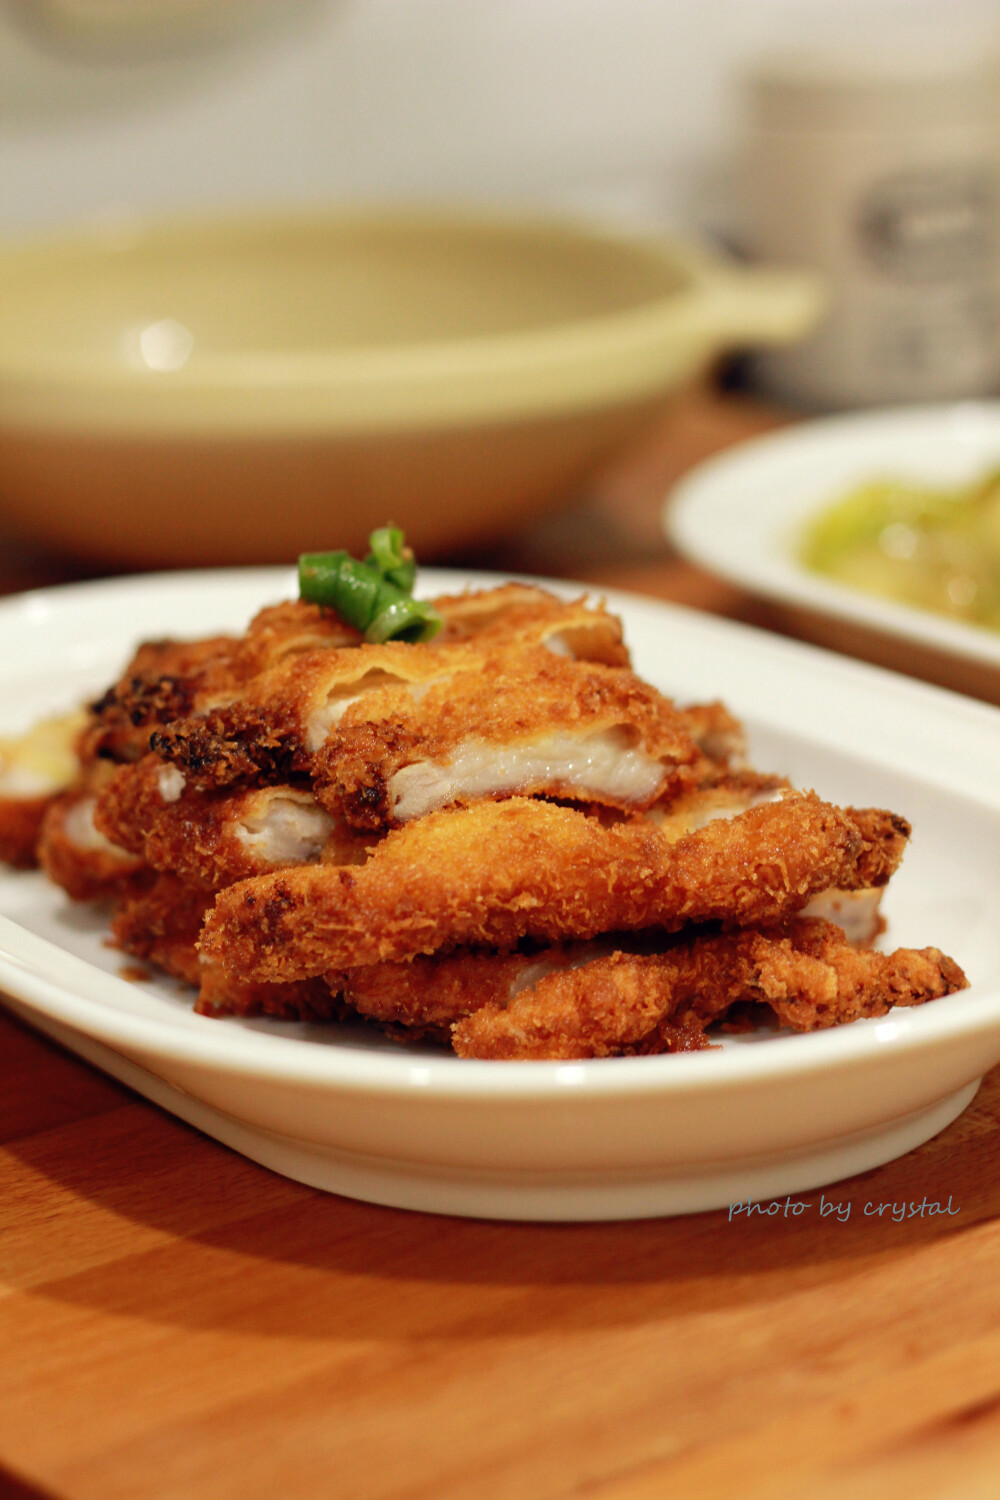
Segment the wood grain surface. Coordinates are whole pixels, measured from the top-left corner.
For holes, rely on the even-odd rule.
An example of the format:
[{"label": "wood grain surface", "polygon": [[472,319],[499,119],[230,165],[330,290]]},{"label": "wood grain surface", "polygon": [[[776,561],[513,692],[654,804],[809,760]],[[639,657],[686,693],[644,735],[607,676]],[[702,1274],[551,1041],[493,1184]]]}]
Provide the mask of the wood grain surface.
[{"label": "wood grain surface", "polygon": [[[989,1076],[969,1109],[938,1138],[888,1166],[792,1201],[809,1205],[798,1213],[729,1217],[726,1211],[669,1220],[593,1225],[482,1223],[377,1208],[298,1186],[246,1161],[111,1081],[0,1011],[0,1497],[43,1496],[60,1500],[320,1500],[652,1500],[664,1496],[996,1500],[1000,1481],[1000,1069]],[[629,586],[762,624],[759,605],[672,558],[655,531],[655,513],[672,476],[703,453],[781,419],[749,402],[694,395],[577,509],[498,549],[490,561]],[[23,551],[8,554],[7,587],[72,576],[72,564]],[[951,1212],[909,1212],[926,1201]]]}]

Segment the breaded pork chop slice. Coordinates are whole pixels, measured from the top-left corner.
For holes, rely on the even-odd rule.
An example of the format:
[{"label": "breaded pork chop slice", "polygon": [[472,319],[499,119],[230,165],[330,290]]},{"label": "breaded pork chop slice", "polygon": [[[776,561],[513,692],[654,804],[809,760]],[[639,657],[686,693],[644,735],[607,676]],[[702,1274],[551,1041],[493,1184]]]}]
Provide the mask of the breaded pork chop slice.
[{"label": "breaded pork chop slice", "polygon": [[643,809],[693,778],[693,767],[703,758],[684,712],[629,670],[555,656],[543,646],[505,650],[469,663],[445,678],[429,681],[420,693],[387,689],[351,703],[329,732],[314,761],[312,773],[318,797],[355,827],[377,829],[404,823],[451,804],[512,795],[531,795],[601,804],[624,811]]},{"label": "breaded pork chop slice", "polygon": [[[707,1045],[706,1027],[725,1018],[734,1005],[758,1005],[788,1028],[808,1032],[883,1014],[896,1005],[917,1005],[967,987],[965,976],[954,962],[935,948],[858,953],[835,924],[799,917],[779,928],[724,933],[619,935],[527,953],[462,952],[366,966],[327,976],[328,985],[345,1007],[402,1039],[426,1039],[453,1046],[462,1056],[489,1059],[559,1059],[689,1050]],[[239,988],[216,1004],[214,1014],[239,1013]],[[286,1004],[292,1003],[295,987],[271,986],[276,992],[287,989]]]},{"label": "breaded pork chop slice", "polygon": [[329,985],[316,980],[287,986],[261,983],[231,975],[203,958],[196,945],[203,917],[212,899],[212,893],[169,874],[149,875],[122,893],[112,925],[113,943],[123,951],[189,985],[197,991],[195,1009],[203,1015],[262,1016],[293,1020],[330,1020],[343,1016],[345,1008]]},{"label": "breaded pork chop slice", "polygon": [[739,1003],[761,1003],[783,1024],[801,1032],[883,1015],[895,1005],[917,1005],[968,987],[959,965],[935,948],[889,952],[857,951],[835,925],[816,919],[796,919],[781,928],[681,937],[660,953],[618,951],[567,967],[558,964],[531,984],[515,987],[508,998],[489,998],[452,1026],[453,1047],[461,1056],[485,1059],[568,1059],[683,1050],[705,1045],[704,1029]]},{"label": "breaded pork chop slice", "polygon": [[362,863],[374,836],[361,836],[320,805],[307,787],[290,785],[254,786],[203,792],[188,787],[181,772],[150,754],[135,764],[118,767],[97,800],[93,822],[102,835],[159,871],[172,872],[213,890],[263,872],[313,862]]},{"label": "breaded pork chop slice", "polygon": [[[353,709],[354,722],[405,715],[435,686],[444,694],[456,675],[486,674],[496,678],[498,661],[524,655],[541,664],[561,662],[569,673],[577,659],[552,648],[556,639],[567,652],[565,632],[571,625],[578,636],[592,615],[601,622],[602,631],[611,618],[580,607],[561,606],[509,636],[498,628],[464,640],[411,644],[396,642],[300,652],[285,658],[247,682],[237,694],[226,695],[213,704],[203,698],[194,704],[195,711],[154,728],[148,744],[158,755],[180,768],[191,782],[202,787],[227,785],[250,778],[280,779],[313,772],[313,759],[339,721]],[[596,664],[592,670],[610,672],[612,668]]]},{"label": "breaded pork chop slice", "polygon": [[[710,766],[697,785],[683,790],[678,796],[654,805],[645,815],[672,842],[718,818],[735,816],[751,807],[795,795],[794,789],[785,777],[759,773],[748,768],[730,770],[723,766]],[[833,889],[815,894],[802,910],[802,915],[829,920],[844,930],[849,942],[856,946],[870,946],[884,929],[881,907],[884,884],[843,890]]]},{"label": "breaded pork chop slice", "polygon": [[884,884],[898,864],[910,831],[905,821],[886,812],[837,809],[810,793],[802,793],[710,823],[672,842],[642,815],[613,824],[560,804],[521,798],[438,811],[390,833],[358,869],[319,866],[258,877],[222,891],[206,921],[202,946],[219,963],[257,978],[285,980],[460,946],[512,948],[524,937],[550,942],[651,927],[676,929],[688,923],[718,921],[738,925],[772,924],[792,916],[820,891]]},{"label": "breaded pork chop slice", "polygon": [[[430,601],[444,622],[435,643],[448,645],[475,640],[521,644],[547,643],[555,652],[616,665],[628,665],[628,654],[624,645],[621,621],[600,602],[590,601],[584,594],[568,601],[537,585],[513,582],[433,597]],[[357,632],[342,621],[333,610],[297,599],[264,608],[254,617],[240,643],[237,657],[242,681],[297,653],[332,647],[336,648],[362,643]]]},{"label": "breaded pork chop slice", "polygon": [[431,601],[445,623],[436,643],[442,645],[477,640],[481,645],[523,647],[542,644],[555,654],[616,666],[630,666],[630,657],[624,642],[622,622],[599,601],[592,601],[584,595],[567,601],[538,586],[510,583],[490,589],[436,597]]},{"label": "breaded pork chop slice", "polygon": [[311,773],[315,757],[333,728],[352,705],[363,703],[368,714],[376,715],[402,698],[420,697],[434,682],[450,680],[457,672],[481,664],[484,655],[475,644],[462,643],[446,648],[392,642],[306,652],[290,657],[252,679],[237,698],[158,728],[150,737],[150,748],[165,762],[178,768],[188,785],[204,789],[231,785],[237,781],[262,778],[273,780]]},{"label": "breaded pork chop slice", "polygon": [[[86,752],[120,760],[135,759],[149,748],[149,730],[192,715],[200,715],[234,702],[254,679],[300,656],[360,647],[363,637],[330,609],[297,599],[266,606],[252,619],[244,635],[224,635],[190,641],[168,639],[141,644],[119,678],[94,705]],[[493,642],[545,643],[555,652],[627,665],[620,621],[599,605],[590,605],[583,599],[567,602],[539,588],[513,584],[436,600],[445,623],[436,643],[442,647],[481,638]]]},{"label": "breaded pork chop slice", "polygon": [[54,799],[44,813],[37,843],[38,861],[45,873],[75,901],[98,900],[115,896],[146,868],[143,858],[118,846],[96,826],[95,815],[103,767],[98,762],[79,783]]}]

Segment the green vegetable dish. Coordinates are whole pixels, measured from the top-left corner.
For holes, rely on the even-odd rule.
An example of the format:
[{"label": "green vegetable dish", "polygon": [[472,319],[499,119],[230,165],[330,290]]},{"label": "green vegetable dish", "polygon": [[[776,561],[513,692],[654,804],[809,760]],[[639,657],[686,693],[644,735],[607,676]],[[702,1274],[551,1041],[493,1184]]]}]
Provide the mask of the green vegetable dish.
[{"label": "green vegetable dish", "polygon": [[956,488],[929,488],[903,479],[877,478],[858,487],[811,520],[801,538],[798,555],[805,566],[850,587],[932,611],[978,626],[1000,631],[1000,472],[993,472],[974,483]]},{"label": "green vegetable dish", "polygon": [[380,643],[393,639],[414,642],[429,640],[442,628],[442,619],[428,602],[411,597],[416,575],[416,561],[399,528],[387,526],[372,532],[369,538],[370,553],[362,562],[344,551],[300,555],[298,562],[299,591],[301,599],[332,609],[347,623],[361,632],[368,643]]}]

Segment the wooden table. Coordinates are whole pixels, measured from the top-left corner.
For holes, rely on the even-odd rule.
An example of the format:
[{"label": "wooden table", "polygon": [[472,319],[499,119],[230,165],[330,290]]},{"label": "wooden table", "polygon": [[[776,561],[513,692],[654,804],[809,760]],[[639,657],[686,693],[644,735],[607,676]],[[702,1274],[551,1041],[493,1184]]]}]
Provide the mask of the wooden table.
[{"label": "wooden table", "polygon": [[[941,1135],[896,1163],[800,1199],[811,1205],[802,1215],[729,1219],[725,1211],[672,1220],[590,1226],[478,1223],[377,1208],[322,1194],[272,1175],[178,1122],[0,1013],[0,1466],[0,1496],[45,1495],[71,1500],[373,1499],[658,1500],[664,1496],[997,1499],[1000,1480],[1000,1069],[990,1075],[967,1112]],[[669,556],[655,517],[666,484],[693,459],[781,418],[744,400],[694,395],[581,505],[489,560],[620,585],[791,631],[755,603]],[[1,580],[8,589],[70,575],[72,564],[11,550]],[[925,1200],[952,1207],[934,1218],[876,1209]]]}]

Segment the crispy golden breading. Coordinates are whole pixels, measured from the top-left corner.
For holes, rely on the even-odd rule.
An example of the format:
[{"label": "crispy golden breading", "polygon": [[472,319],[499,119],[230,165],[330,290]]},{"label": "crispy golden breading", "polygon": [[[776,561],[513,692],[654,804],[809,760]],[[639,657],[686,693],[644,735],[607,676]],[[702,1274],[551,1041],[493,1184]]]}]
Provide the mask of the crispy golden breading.
[{"label": "crispy golden breading", "polygon": [[[92,707],[92,718],[82,747],[85,761],[100,756],[120,761],[136,759],[148,750],[150,730],[230,705],[255,680],[305,655],[347,651],[363,644],[360,634],[331,611],[302,601],[287,601],[261,610],[241,637],[220,636],[193,642],[167,640],[141,644],[119,680]],[[606,611],[580,600],[567,604],[541,589],[510,584],[505,588],[445,597],[437,601],[446,624],[433,646],[440,649],[480,638],[493,643],[531,644],[550,640],[554,648],[615,664],[628,664],[619,621]],[[258,739],[267,732],[259,726],[246,730],[251,739]]]},{"label": "crispy golden breading", "polygon": [[198,1013],[212,1018],[265,1016],[275,1019],[318,1023],[347,1019],[356,1019],[356,1015],[345,1008],[337,992],[318,979],[285,984],[279,984],[239,979],[215,965],[201,965],[199,991],[194,1009]]},{"label": "crispy golden breading", "polygon": [[[552,941],[655,926],[675,929],[687,923],[719,920],[738,925],[774,923],[795,913],[820,890],[883,884],[899,860],[908,828],[890,815],[865,814],[862,821],[810,794],[800,794],[713,822],[672,843],[649,821],[639,816],[609,827],[575,809],[523,798],[438,812],[391,832],[359,869],[307,868],[247,880],[222,892],[207,919],[202,945],[212,958],[252,977],[285,980],[463,945],[511,948],[523,937]],[[895,837],[882,836],[884,821],[891,822]]]},{"label": "crispy golden breading", "polygon": [[[325,976],[329,986],[339,991],[346,1003],[361,1015],[380,1024],[404,1027],[411,1031],[449,1041],[451,1025],[486,1004],[505,1004],[524,975],[539,967],[539,960],[519,953],[461,952],[440,957],[418,957],[402,962],[377,963]],[[559,967],[569,962],[568,950],[549,950],[540,960],[544,967]]]},{"label": "crispy golden breading", "polygon": [[232,702],[172,721],[152,733],[150,747],[165,761],[178,767],[192,785],[205,789],[252,778],[287,779],[289,775],[310,774],[315,756],[333,725],[356,700],[363,700],[369,713],[376,716],[384,703],[391,707],[400,695],[451,675],[463,665],[483,662],[481,650],[471,644],[438,651],[431,646],[393,642],[308,652],[290,657],[254,678]]},{"label": "crispy golden breading", "polygon": [[854,948],[837,925],[820,920],[799,919],[785,935],[769,935],[766,954],[754,949],[747,955],[759,999],[766,1001],[783,1024],[799,1031],[813,1031],[867,1017],[881,1016],[894,1006],[914,1006],[968,987],[968,980],[959,965],[936,948],[902,949],[889,953]]},{"label": "crispy golden breading", "polygon": [[34,868],[38,864],[37,847],[44,817],[54,798],[52,793],[33,797],[0,797],[0,862],[22,869]]},{"label": "crispy golden breading", "polygon": [[198,987],[201,981],[202,962],[196,946],[204,914],[211,903],[211,893],[182,881],[171,875],[154,875],[147,871],[144,878],[135,881],[133,887],[122,896],[111,925],[114,943],[130,955],[147,961],[189,984]]},{"label": "crispy golden breading", "polygon": [[432,601],[445,623],[436,643],[441,646],[475,640],[484,645],[505,645],[513,648],[543,644],[556,653],[613,666],[629,666],[630,658],[623,640],[621,621],[601,604],[590,602],[583,596],[568,602],[537,586],[514,583],[453,596],[438,596]]},{"label": "crispy golden breading", "polygon": [[37,845],[38,860],[45,873],[75,900],[96,900],[114,896],[144,868],[142,860],[109,841],[93,824],[98,793],[83,786],[65,793],[53,800],[43,817]]},{"label": "crispy golden breading", "polygon": [[118,769],[96,802],[95,825],[109,838],[159,871],[169,871],[214,890],[262,872],[312,862],[362,864],[374,837],[363,838],[322,808],[308,789],[291,786],[255,787],[228,792],[207,793],[189,790],[177,768],[166,766],[154,754]]},{"label": "crispy golden breading", "polygon": [[674,795],[668,795],[646,810],[646,816],[669,841],[673,842],[713,820],[736,816],[754,806],[798,794],[786,778],[744,769],[731,771],[724,766],[704,760],[696,769],[697,775],[692,785],[683,787]]},{"label": "crispy golden breading", "polygon": [[399,687],[376,694],[378,714],[370,712],[370,695],[350,704],[329,732],[312,768],[319,798],[357,828],[382,828],[454,803],[515,794],[599,803],[624,810],[644,808],[676,787],[701,756],[680,710],[629,670],[554,656],[545,646],[490,655],[443,680],[431,680],[418,697]]},{"label": "crispy golden breading", "polygon": [[461,1056],[488,1059],[561,1059],[672,1051],[698,1044],[706,1026],[740,1002],[765,1002],[783,1023],[803,1032],[885,1013],[895,1005],[915,1005],[965,988],[968,982],[959,967],[935,949],[899,950],[891,954],[856,951],[834,925],[816,920],[796,920],[780,931],[747,931],[677,939],[664,953],[638,954],[619,951],[585,965],[550,973],[508,1001],[490,999],[452,1026],[453,1047]]},{"label": "crispy golden breading", "polygon": [[[240,685],[291,656],[320,649],[339,649],[360,645],[362,636],[332,611],[302,600],[288,600],[262,609],[252,619],[244,636],[240,637],[232,658],[231,679],[234,685]],[[222,691],[225,684],[210,684],[208,690]]]},{"label": "crispy golden breading", "polygon": [[205,681],[213,674],[224,673],[238,642],[233,637],[220,636],[192,642],[169,639],[142,643],[115,684],[90,706],[90,719],[81,736],[80,755],[85,765],[98,758],[121,762],[136,760],[148,750],[150,728],[190,712]]},{"label": "crispy golden breading", "polygon": [[[682,1005],[683,990],[675,968],[664,955],[644,955],[617,951],[580,967],[549,973],[505,1004],[489,1002],[452,1026],[452,1046],[459,1056],[493,1060],[564,1060],[615,1056],[649,1050],[662,1051],[695,1050],[706,1045],[704,1027],[726,1010],[731,1002],[722,992],[716,997],[687,994],[688,1004]],[[645,1045],[655,1036],[658,1043],[653,1049]],[[674,1010],[683,1013],[676,1022],[671,1018]]]},{"label": "crispy golden breading", "polygon": [[898,867],[911,834],[911,826],[907,820],[896,814],[877,808],[859,808],[851,806],[846,809],[847,814],[861,834],[862,842],[850,881],[845,881],[839,889],[857,891],[883,887]]},{"label": "crispy golden breading", "polygon": [[196,946],[202,920],[212,898],[210,892],[170,875],[148,875],[124,894],[112,923],[113,940],[123,951],[156,966],[198,990],[195,1009],[203,1015],[267,1016],[295,1020],[330,1020],[344,1015],[344,1007],[328,984],[318,980],[285,986],[241,980],[201,958]]}]

